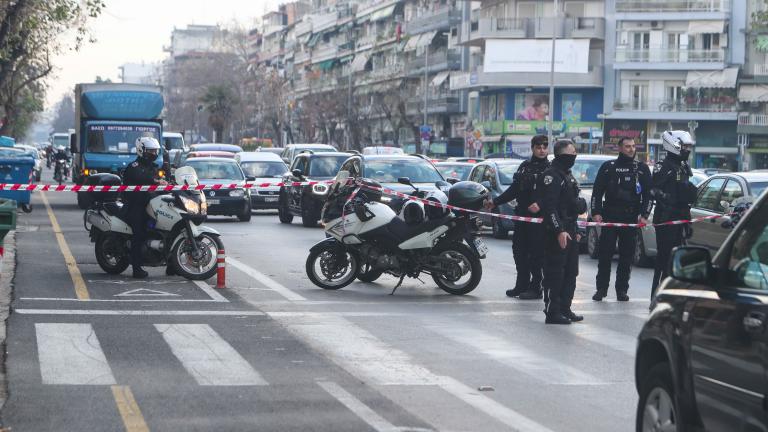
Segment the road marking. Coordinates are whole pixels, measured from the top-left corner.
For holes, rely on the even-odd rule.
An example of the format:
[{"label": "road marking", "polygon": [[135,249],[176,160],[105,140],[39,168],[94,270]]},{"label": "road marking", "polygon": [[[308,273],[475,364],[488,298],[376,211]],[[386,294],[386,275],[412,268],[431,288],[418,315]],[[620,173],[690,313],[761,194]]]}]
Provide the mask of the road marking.
[{"label": "road marking", "polygon": [[117,384],[91,324],[53,323],[36,323],[35,327],[41,375],[43,384],[54,385],[112,385]]},{"label": "road marking", "polygon": [[208,310],[204,311],[186,310],[111,310],[87,309],[14,309],[14,313],[32,315],[106,315],[129,316],[263,316],[264,312],[247,310],[235,311],[224,311]]},{"label": "road marking", "polygon": [[305,301],[306,298],[296,293],[269,277],[236,259],[231,257],[227,257],[227,263],[236,268],[242,272],[255,279],[262,284],[291,301]]},{"label": "road marking", "polygon": [[181,362],[185,368],[201,386],[244,386],[269,385],[232,346],[223,339],[207,324],[155,324],[156,329],[160,332],[174,354]]},{"label": "road marking", "polygon": [[490,358],[522,372],[534,378],[551,384],[570,385],[597,385],[606,384],[602,380],[567,364],[537,353],[519,344],[512,344],[506,339],[490,335],[484,332],[446,323],[441,325],[426,326],[432,331],[457,342],[470,347],[482,353]]},{"label": "road marking", "polygon": [[39,194],[45,206],[55,235],[60,249],[64,257],[66,265],[73,282],[77,298],[81,300],[85,300],[90,298],[90,296],[75,259],[70,250],[61,230],[60,226],[48,201],[45,192]]},{"label": "road marking", "polygon": [[[549,429],[449,377],[437,376],[424,367],[414,363],[407,354],[383,342],[372,334],[348,320],[338,317],[322,317],[312,316],[300,318],[275,316],[274,318],[300,339],[360,380],[375,385],[407,385],[411,386],[434,385],[508,426],[513,430],[524,432],[551,432]],[[407,409],[409,405],[400,405]]]},{"label": "road marking", "polygon": [[25,297],[18,299],[25,301],[71,301],[87,303],[88,302],[142,302],[204,302],[208,303],[217,302],[221,302],[220,300],[204,299],[155,299],[151,298],[141,299],[93,299],[81,300],[74,298],[61,298],[39,297]]},{"label": "road marking", "polygon": [[318,381],[317,384],[375,430],[379,432],[391,432],[401,430],[382,417],[361,401],[348,392],[336,383],[328,381]]},{"label": "road marking", "polygon": [[145,288],[140,288],[131,290],[118,294],[115,294],[114,297],[139,296],[181,296],[178,294],[171,293],[160,291],[147,289]]},{"label": "road marking", "polygon": [[193,281],[195,284],[197,286],[209,296],[213,301],[218,302],[230,302],[226,298],[217,292],[209,285],[205,281]]},{"label": "road marking", "polygon": [[126,432],[150,432],[139,407],[129,386],[123,386],[113,385],[111,388],[119,412],[120,412]]},{"label": "road marking", "polygon": [[616,350],[634,357],[636,353],[637,345],[637,341],[636,337],[625,334],[602,327],[600,327],[586,323],[580,323],[576,325],[564,326],[566,331],[572,332],[577,336],[581,338],[607,347]]}]

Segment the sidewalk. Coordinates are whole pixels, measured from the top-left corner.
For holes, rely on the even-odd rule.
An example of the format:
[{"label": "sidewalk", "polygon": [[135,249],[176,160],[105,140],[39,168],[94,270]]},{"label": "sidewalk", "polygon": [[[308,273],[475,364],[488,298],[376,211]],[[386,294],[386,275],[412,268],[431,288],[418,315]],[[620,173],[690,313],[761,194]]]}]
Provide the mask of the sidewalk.
[{"label": "sidewalk", "polygon": [[13,295],[13,280],[15,275],[16,265],[16,244],[15,240],[16,236],[15,230],[8,233],[4,241],[4,254],[2,258],[2,272],[0,272],[0,374],[0,409],[2,409],[7,397],[7,393],[5,361],[6,324],[9,314],[9,310]]}]

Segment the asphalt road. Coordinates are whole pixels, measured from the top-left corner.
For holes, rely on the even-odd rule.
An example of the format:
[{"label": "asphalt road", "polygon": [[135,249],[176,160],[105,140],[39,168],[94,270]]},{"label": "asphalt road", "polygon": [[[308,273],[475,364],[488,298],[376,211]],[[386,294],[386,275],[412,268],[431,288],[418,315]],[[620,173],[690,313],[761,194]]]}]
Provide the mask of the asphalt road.
[{"label": "asphalt road", "polygon": [[480,287],[468,296],[456,297],[443,293],[429,280],[407,280],[394,296],[388,295],[397,280],[387,276],[372,284],[357,282],[339,291],[323,291],[310,283],[303,270],[309,246],[324,238],[322,230],[280,224],[275,213],[256,213],[250,223],[214,217],[207,224],[221,232],[228,258],[226,290],[165,275],[163,268],[150,269],[150,278],[144,282],[105,274],[99,268],[72,193],[47,193],[50,212],[37,192],[32,215],[20,215],[14,299],[8,329],[6,369],[10,396],[1,414],[2,425],[16,431],[368,431],[633,431],[637,398],[633,381],[634,349],[637,334],[647,314],[651,270],[633,269],[629,303],[617,303],[613,291],[605,302],[592,303],[596,262],[582,255],[574,310],[587,316],[584,322],[569,326],[544,326],[541,301],[509,300],[503,293],[513,284],[515,273],[510,241],[487,238],[490,249]]}]

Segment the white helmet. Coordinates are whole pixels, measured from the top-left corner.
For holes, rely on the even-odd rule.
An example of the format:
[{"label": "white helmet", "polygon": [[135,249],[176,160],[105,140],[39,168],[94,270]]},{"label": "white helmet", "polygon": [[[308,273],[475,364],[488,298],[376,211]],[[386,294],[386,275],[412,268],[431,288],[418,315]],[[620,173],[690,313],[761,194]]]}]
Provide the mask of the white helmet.
[{"label": "white helmet", "polygon": [[[136,140],[135,146],[137,155],[140,157],[145,157],[153,160],[157,158],[160,150],[160,145],[157,139],[150,137],[141,137]],[[154,159],[145,156],[151,156],[149,155],[154,154]],[[149,154],[145,153],[149,150]]]},{"label": "white helmet", "polygon": [[662,135],[663,148],[668,152],[679,156],[683,145],[694,145],[694,142],[689,132],[677,130],[678,131],[665,131]]}]

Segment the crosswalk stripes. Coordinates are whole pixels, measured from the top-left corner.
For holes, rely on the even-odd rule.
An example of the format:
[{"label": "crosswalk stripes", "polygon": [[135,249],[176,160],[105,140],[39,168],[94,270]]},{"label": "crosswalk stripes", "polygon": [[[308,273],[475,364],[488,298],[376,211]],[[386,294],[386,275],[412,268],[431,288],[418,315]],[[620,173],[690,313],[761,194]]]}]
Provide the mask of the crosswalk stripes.
[{"label": "crosswalk stripes", "polygon": [[35,327],[41,375],[43,384],[54,385],[115,385],[116,381],[91,324],[53,323],[36,323]]}]

